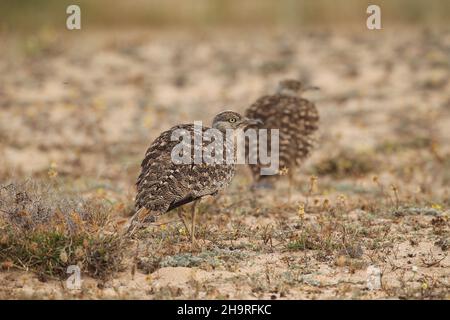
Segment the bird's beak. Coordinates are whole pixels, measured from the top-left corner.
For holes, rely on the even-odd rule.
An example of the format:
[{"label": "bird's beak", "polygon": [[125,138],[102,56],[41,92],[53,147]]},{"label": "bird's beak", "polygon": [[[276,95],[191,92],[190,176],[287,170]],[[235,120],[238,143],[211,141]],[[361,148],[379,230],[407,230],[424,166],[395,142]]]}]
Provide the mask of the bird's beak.
[{"label": "bird's beak", "polygon": [[262,121],[258,119],[253,119],[245,118],[243,119],[242,120],[240,126],[242,127],[246,127],[256,125],[262,125],[263,123]]}]

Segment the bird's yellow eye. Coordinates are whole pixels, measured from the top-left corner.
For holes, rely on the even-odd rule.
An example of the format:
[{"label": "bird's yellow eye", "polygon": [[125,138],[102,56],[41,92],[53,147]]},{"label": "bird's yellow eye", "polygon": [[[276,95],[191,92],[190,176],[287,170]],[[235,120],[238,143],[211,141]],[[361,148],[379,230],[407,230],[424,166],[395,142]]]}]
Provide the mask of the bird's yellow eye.
[{"label": "bird's yellow eye", "polygon": [[231,123],[235,123],[236,122],[236,118],[230,118],[229,121]]}]

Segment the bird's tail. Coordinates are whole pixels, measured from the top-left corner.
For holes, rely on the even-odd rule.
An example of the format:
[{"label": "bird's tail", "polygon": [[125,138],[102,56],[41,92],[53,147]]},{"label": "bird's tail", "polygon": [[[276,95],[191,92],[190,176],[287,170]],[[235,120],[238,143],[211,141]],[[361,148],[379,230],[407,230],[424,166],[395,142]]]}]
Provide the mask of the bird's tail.
[{"label": "bird's tail", "polygon": [[137,231],[144,226],[144,222],[148,222],[146,221],[153,222],[155,218],[151,215],[151,211],[144,207],[143,207],[139,209],[138,209],[135,214],[131,217],[125,225],[124,228],[124,233],[129,236],[131,236]]}]

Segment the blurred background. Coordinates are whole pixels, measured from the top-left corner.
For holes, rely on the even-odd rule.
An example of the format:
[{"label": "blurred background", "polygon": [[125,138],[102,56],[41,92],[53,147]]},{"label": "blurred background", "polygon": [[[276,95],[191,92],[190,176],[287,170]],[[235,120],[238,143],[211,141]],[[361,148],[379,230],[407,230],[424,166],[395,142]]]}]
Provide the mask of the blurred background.
[{"label": "blurred background", "polygon": [[[201,120],[208,126],[216,113],[228,109],[242,112],[263,95],[273,94],[279,81],[290,77],[321,88],[303,96],[316,103],[320,116],[318,145],[295,176],[296,183],[290,200],[284,179],[273,189],[255,196],[248,190],[252,180],[246,166],[240,166],[231,186],[219,198],[206,200],[201,210],[201,238],[228,251],[245,253],[239,259],[249,265],[231,264],[229,279],[211,271],[217,267],[208,265],[203,285],[187,276],[191,290],[170,290],[169,297],[199,297],[199,290],[218,297],[279,298],[392,297],[448,297],[449,257],[441,251],[449,249],[450,163],[450,0],[238,0],[135,0],[119,1],[103,0],[65,1],[0,0],[0,187],[13,182],[9,203],[0,197],[0,205],[11,207],[24,218],[22,205],[33,192],[17,183],[29,179],[48,192],[50,210],[72,196],[112,204],[107,216],[121,222],[133,212],[136,180],[146,149],[161,132],[179,124]],[[140,244],[144,273],[154,272],[158,262],[184,252],[186,243],[177,224],[169,229],[149,232]],[[383,272],[383,291],[372,292],[366,288],[366,265],[378,265]],[[153,276],[136,277],[137,297],[168,297],[153,290]],[[81,6],[81,30],[66,30],[66,8],[73,3]],[[366,24],[368,4],[381,6],[382,30],[368,30]],[[119,287],[100,286],[118,294],[130,292],[127,278],[114,278]],[[25,287],[18,276],[8,276],[9,285],[3,285],[3,291],[9,297],[14,287]],[[405,285],[405,271],[416,265],[421,267],[412,272],[410,286]],[[385,280],[389,269],[399,274],[395,281]],[[130,246],[130,262],[139,255]],[[29,232],[18,229],[19,240]],[[61,288],[60,281],[44,285]],[[227,265],[238,258],[224,257]],[[91,286],[96,298],[98,285]],[[72,240],[63,250],[78,242]],[[97,228],[100,238],[104,228]]]},{"label": "blurred background", "polygon": [[240,26],[262,27],[275,26],[345,26],[353,24],[363,27],[366,17],[365,11],[369,4],[376,4],[381,6],[385,26],[404,23],[425,25],[448,24],[450,15],[450,2],[446,0],[381,0],[377,1],[357,0],[336,1],[332,0],[250,0],[243,1],[235,0],[134,0],[112,3],[106,0],[85,1],[53,0],[40,1],[24,0],[20,1],[4,0],[0,2],[1,21],[0,26],[2,31],[33,30],[40,28],[60,28],[65,26],[65,8],[71,4],[78,4],[82,9],[84,30],[96,27],[108,28],[129,27],[185,27]]},{"label": "blurred background", "polygon": [[[336,153],[347,150],[369,154],[370,159],[377,158],[380,150],[408,150],[412,153],[392,154],[379,161],[386,162],[389,172],[376,165],[380,171],[392,173],[392,155],[400,168],[420,151],[434,149],[428,156],[442,159],[448,150],[448,128],[450,37],[449,26],[450,2],[446,0],[335,1],[331,0],[300,1],[290,0],[183,0],[77,1],[19,1],[1,0],[0,5],[0,178],[33,176],[46,177],[50,171],[68,179],[93,179],[90,183],[120,186],[134,194],[133,185],[144,150],[160,132],[178,123],[202,120],[208,125],[214,113],[224,109],[233,109],[242,112],[261,95],[272,93],[280,80],[290,76],[320,87],[321,91],[309,97],[316,101],[321,115],[321,146],[308,163],[315,164],[324,157],[336,158]],[[66,30],[66,7],[75,3],[81,7],[81,30]],[[381,7],[382,30],[367,30],[367,6],[373,3]],[[305,165],[305,175],[321,173],[319,169]],[[343,163],[358,163],[345,153]]]},{"label": "blurred background", "polygon": [[22,1],[4,0],[0,3],[0,10],[2,17],[0,26],[2,31],[35,30],[39,28],[59,28],[65,25],[65,8],[71,4],[76,4],[83,8],[83,26],[84,30],[96,27],[106,28],[131,27],[183,27],[244,26],[259,27],[288,26],[344,26],[351,24],[362,26],[366,18],[365,11],[369,4],[376,4],[382,7],[384,26],[396,24],[420,24],[425,25],[448,24],[450,16],[450,2],[445,0],[381,0],[377,1],[355,0],[338,1],[328,0],[249,0],[245,1],[233,0],[186,0],[182,1],[172,0],[133,0],[117,3],[105,0],[87,1],[76,1],[56,0],[38,1],[26,0]]}]

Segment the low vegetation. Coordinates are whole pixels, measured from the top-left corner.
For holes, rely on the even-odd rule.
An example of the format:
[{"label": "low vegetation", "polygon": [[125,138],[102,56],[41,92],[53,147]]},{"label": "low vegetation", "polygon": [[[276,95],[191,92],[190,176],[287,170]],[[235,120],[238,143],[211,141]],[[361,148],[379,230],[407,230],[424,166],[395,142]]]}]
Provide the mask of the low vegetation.
[{"label": "low vegetation", "polygon": [[110,210],[102,202],[77,199],[69,199],[61,195],[51,186],[28,181],[20,184],[14,183],[0,186],[0,260],[2,269],[17,268],[36,272],[43,280],[47,277],[66,278],[68,265],[78,265],[82,272],[96,278],[105,278],[117,271],[121,270],[124,251],[125,239],[116,233],[110,217]]}]

